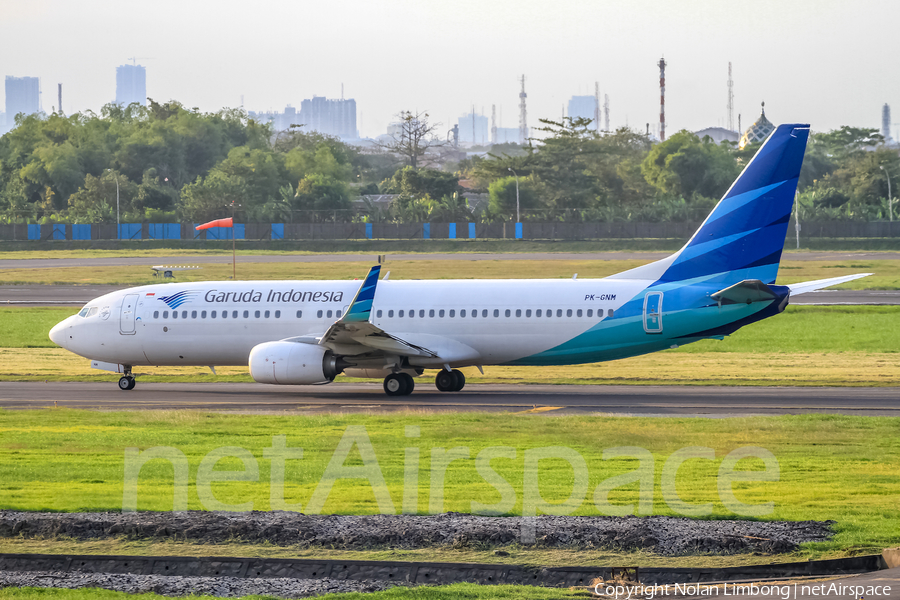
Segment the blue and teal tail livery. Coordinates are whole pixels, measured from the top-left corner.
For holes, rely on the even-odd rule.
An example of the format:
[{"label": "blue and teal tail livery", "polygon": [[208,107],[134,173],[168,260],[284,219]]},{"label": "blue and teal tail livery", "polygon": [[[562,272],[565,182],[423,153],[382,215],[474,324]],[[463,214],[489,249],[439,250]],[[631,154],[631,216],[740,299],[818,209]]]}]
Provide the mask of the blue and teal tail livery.
[{"label": "blue and teal tail livery", "polygon": [[726,283],[757,279],[768,284],[775,282],[809,133],[809,125],[787,124],[778,127],[764,144],[691,239],[660,278],[665,281],[705,278]]},{"label": "blue and teal tail livery", "polygon": [[342,321],[345,323],[366,322],[370,319],[371,310],[381,266],[377,265],[371,268],[355,297]]}]

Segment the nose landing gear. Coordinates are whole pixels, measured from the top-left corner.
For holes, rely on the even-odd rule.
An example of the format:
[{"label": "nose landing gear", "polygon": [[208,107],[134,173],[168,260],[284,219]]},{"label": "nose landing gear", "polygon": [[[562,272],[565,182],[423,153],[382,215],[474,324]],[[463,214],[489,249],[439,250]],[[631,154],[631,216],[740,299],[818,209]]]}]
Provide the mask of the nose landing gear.
[{"label": "nose landing gear", "polygon": [[135,387],[136,381],[133,375],[129,366],[125,366],[124,375],[118,382],[119,388],[124,391],[131,390]]}]

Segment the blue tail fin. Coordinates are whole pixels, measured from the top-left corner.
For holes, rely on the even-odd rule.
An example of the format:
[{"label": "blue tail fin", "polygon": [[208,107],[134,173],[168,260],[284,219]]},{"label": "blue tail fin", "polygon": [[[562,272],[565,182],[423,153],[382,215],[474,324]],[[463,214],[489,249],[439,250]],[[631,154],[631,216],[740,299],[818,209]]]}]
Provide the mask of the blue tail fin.
[{"label": "blue tail fin", "polygon": [[775,282],[788,227],[801,166],[809,133],[809,125],[787,124],[778,126],[688,243],[677,253],[664,262],[672,261],[659,279],[670,281],[700,278],[726,283],[734,283],[747,279],[757,279],[770,284]]}]

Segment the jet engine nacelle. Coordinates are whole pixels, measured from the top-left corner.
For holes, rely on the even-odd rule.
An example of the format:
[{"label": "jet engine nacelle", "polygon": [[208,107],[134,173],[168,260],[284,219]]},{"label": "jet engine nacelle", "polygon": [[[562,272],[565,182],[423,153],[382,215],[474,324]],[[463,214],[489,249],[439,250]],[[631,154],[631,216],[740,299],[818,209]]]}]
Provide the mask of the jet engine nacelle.
[{"label": "jet engine nacelle", "polygon": [[318,384],[332,382],[347,363],[334,355],[330,351],[318,345],[280,341],[259,344],[252,349],[249,356],[249,367],[251,376],[256,382],[274,384]]}]

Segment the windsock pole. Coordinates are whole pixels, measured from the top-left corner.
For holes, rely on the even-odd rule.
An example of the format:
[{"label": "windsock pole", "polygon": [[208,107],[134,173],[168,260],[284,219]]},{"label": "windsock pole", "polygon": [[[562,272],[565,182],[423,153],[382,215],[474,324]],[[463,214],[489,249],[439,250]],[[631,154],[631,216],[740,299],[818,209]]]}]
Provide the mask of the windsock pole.
[{"label": "windsock pole", "polygon": [[202,230],[214,227],[232,228],[233,261],[233,280],[236,280],[236,262],[235,239],[233,228],[233,216],[229,218],[215,220],[196,226],[194,230]]}]

